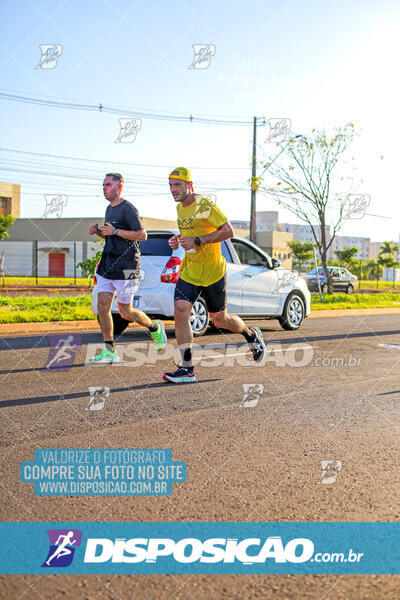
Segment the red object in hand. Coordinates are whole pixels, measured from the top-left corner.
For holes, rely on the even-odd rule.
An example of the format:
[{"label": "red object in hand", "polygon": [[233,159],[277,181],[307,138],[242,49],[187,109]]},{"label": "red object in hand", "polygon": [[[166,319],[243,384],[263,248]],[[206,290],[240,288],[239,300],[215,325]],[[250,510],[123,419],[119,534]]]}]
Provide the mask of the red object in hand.
[{"label": "red object in hand", "polygon": [[98,262],[95,267],[93,281],[94,281],[94,285],[98,284],[97,283],[97,279],[96,274],[97,268],[99,264]]},{"label": "red object in hand", "polygon": [[161,275],[161,281],[167,283],[177,283],[179,276],[180,267],[182,262],[181,258],[175,257],[170,257]]}]

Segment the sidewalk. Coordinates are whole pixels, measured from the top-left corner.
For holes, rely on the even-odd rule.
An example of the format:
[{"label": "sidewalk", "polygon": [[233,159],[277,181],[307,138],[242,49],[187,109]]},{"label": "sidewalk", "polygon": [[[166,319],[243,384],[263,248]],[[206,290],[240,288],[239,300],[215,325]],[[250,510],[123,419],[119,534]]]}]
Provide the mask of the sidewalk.
[{"label": "sidewalk", "polygon": [[[77,332],[87,332],[100,331],[99,325],[97,320],[86,320],[84,321],[64,321],[52,322],[22,323],[0,324],[0,337],[14,335],[31,335],[40,334],[44,335],[56,333],[76,331]],[[352,317],[372,315],[393,314],[400,314],[400,308],[373,308],[369,309],[343,309],[321,310],[311,312],[308,319],[312,319],[338,317]],[[165,327],[174,327],[174,321],[172,320],[164,320]],[[130,328],[134,327],[140,329],[141,327],[133,323]]]}]

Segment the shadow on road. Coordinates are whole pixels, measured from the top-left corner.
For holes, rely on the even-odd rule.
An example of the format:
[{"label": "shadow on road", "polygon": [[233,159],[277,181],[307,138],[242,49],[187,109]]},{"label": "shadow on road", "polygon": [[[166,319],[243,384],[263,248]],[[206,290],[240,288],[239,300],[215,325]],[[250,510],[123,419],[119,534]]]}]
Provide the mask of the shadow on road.
[{"label": "shadow on road", "polygon": [[[80,398],[88,398],[88,391],[80,392],[47,396],[42,396],[36,397],[15,399],[2,401],[0,403],[0,408],[30,405],[71,399]],[[128,387],[114,388],[111,390],[110,394],[121,392],[136,391],[146,389],[153,389],[167,387],[172,389],[174,385],[163,382],[158,383],[137,385]],[[221,381],[220,377],[215,379],[197,380],[197,384],[211,383]],[[193,382],[186,384],[179,384],[181,385],[194,386]]]}]

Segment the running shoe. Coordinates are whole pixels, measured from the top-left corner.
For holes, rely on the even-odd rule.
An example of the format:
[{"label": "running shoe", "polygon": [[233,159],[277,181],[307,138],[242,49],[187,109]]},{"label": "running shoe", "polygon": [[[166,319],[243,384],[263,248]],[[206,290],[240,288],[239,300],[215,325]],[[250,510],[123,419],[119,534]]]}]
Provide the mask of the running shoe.
[{"label": "running shoe", "polygon": [[157,330],[154,332],[150,332],[152,338],[154,342],[156,350],[162,350],[166,344],[167,342],[167,338],[164,325],[162,321],[158,320],[154,321],[154,322],[157,326]]},{"label": "running shoe", "polygon": [[253,354],[253,358],[255,362],[259,363],[264,359],[266,350],[265,347],[265,343],[260,328],[256,327],[253,327],[249,329],[254,332],[255,336],[255,341],[251,342],[248,344]]},{"label": "running shoe", "polygon": [[176,371],[168,373],[164,373],[163,376],[164,381],[168,382],[177,383],[191,383],[193,382],[197,382],[193,368],[194,367],[188,368],[179,365]]},{"label": "running shoe", "polygon": [[91,363],[100,364],[109,364],[115,362],[120,362],[119,356],[118,355],[116,351],[112,352],[105,348],[99,353],[99,354],[89,359]]}]

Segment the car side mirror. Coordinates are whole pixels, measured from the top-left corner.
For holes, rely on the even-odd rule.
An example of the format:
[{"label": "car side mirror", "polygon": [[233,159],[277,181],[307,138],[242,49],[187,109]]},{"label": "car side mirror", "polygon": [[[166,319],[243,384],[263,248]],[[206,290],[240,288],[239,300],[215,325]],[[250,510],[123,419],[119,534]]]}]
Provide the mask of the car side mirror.
[{"label": "car side mirror", "polygon": [[277,259],[272,258],[272,267],[273,269],[277,268],[281,266],[281,261]]}]

